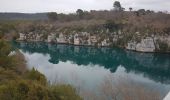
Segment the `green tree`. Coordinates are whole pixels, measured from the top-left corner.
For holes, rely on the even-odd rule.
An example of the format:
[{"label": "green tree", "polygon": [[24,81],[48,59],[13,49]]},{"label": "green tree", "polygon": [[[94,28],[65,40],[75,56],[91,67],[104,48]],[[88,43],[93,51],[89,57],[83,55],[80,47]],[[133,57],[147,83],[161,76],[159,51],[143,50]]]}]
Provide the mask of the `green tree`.
[{"label": "green tree", "polygon": [[119,1],[115,1],[113,5],[115,11],[121,11],[122,9],[121,5]]},{"label": "green tree", "polygon": [[146,13],[145,9],[140,9],[137,11],[139,14],[140,15],[145,15]]},{"label": "green tree", "polygon": [[54,21],[58,20],[58,14],[55,12],[51,12],[47,14],[49,20]]},{"label": "green tree", "polygon": [[44,85],[48,84],[47,83],[47,81],[44,75],[39,72],[33,68],[31,71],[27,72],[25,76],[26,78],[27,79],[36,81]]},{"label": "green tree", "polygon": [[8,56],[8,55],[11,51],[12,49],[10,45],[6,42],[2,40],[0,40],[0,56]]},{"label": "green tree", "polygon": [[110,32],[113,32],[118,31],[120,25],[115,23],[113,20],[107,20],[104,26],[107,30],[108,28]]},{"label": "green tree", "polygon": [[4,35],[3,32],[0,31],[0,39],[2,39]]},{"label": "green tree", "polygon": [[76,13],[77,15],[80,19],[83,18],[84,13],[82,9],[77,9]]},{"label": "green tree", "polygon": [[134,9],[131,7],[129,7],[130,12]]}]

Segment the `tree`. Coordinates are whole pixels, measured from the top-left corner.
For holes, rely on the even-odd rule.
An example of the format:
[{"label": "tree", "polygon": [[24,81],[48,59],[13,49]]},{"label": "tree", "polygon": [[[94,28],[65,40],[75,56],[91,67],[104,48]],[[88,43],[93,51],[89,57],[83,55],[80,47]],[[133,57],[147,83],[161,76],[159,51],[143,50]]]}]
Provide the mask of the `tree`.
[{"label": "tree", "polygon": [[134,9],[132,7],[129,8],[130,12]]},{"label": "tree", "polygon": [[125,8],[121,8],[121,11],[125,11]]},{"label": "tree", "polygon": [[121,5],[119,1],[115,1],[113,5],[115,11],[121,11],[122,9]]},{"label": "tree", "polygon": [[77,15],[80,19],[83,18],[84,13],[82,9],[77,9],[76,14],[77,12]]},{"label": "tree", "polygon": [[138,11],[140,15],[145,15],[146,13],[145,9],[139,9]]},{"label": "tree", "polygon": [[47,14],[49,20],[54,21],[58,20],[58,14],[55,12],[51,12]]},{"label": "tree", "polygon": [[110,32],[115,32],[119,30],[120,26],[120,25],[116,23],[112,20],[107,20],[104,26],[107,30],[108,28]]},{"label": "tree", "polygon": [[0,39],[3,38],[4,34],[0,31]]}]

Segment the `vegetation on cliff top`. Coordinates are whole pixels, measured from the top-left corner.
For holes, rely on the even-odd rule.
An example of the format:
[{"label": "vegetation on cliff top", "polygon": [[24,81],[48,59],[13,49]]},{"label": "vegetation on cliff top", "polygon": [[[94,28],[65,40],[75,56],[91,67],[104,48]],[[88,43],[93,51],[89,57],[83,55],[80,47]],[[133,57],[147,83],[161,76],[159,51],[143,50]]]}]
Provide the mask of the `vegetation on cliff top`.
[{"label": "vegetation on cliff top", "polygon": [[107,33],[108,31],[107,30],[109,29],[109,32],[117,32],[119,30],[120,30],[124,33],[129,34],[137,32],[142,35],[146,35],[159,34],[163,35],[170,34],[170,16],[168,13],[164,12],[155,12],[151,10],[140,9],[135,11],[132,7],[129,7],[129,11],[124,9],[119,1],[117,1],[113,3],[113,8],[112,10],[108,10],[96,11],[97,10],[86,11],[79,9],[74,13],[67,14],[52,12],[47,13],[47,16],[49,20],[46,19],[42,20],[21,20],[1,21],[0,26],[0,31],[4,33],[12,33],[12,34],[20,32],[26,33],[29,32],[33,32],[41,34],[49,34],[52,32],[60,32],[67,33],[75,31],[79,32],[80,31],[85,31],[93,33]]}]

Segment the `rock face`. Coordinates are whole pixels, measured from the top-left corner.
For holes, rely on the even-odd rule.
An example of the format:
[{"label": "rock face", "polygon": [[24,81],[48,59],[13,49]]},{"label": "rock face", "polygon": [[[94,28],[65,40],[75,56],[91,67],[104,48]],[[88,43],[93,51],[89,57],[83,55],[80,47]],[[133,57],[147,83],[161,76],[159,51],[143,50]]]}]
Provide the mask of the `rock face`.
[{"label": "rock face", "polygon": [[74,37],[74,45],[80,45],[80,40],[78,35],[77,33]]},{"label": "rock face", "polygon": [[118,40],[118,35],[113,35],[113,43],[116,43]]},{"label": "rock face", "polygon": [[101,42],[101,46],[106,47],[110,45],[108,41],[109,41],[109,39],[105,39]]},{"label": "rock face", "polygon": [[133,42],[129,42],[126,48],[126,49],[131,50],[142,52],[154,52],[156,48],[154,42],[154,40],[150,37],[145,38],[147,39],[142,39],[140,43]]},{"label": "rock face", "polygon": [[136,42],[129,42],[126,48],[126,49],[130,50],[134,50],[135,52],[136,48]]},{"label": "rock face", "polygon": [[36,34],[35,41],[42,41],[43,39],[42,40],[42,35]]},{"label": "rock face", "polygon": [[139,42],[136,46],[136,51],[145,52],[154,52],[155,50],[154,40],[152,38],[148,37],[146,39],[142,39],[140,44]]},{"label": "rock face", "polygon": [[55,41],[55,34],[50,34],[49,36],[48,34],[48,39],[47,40],[49,43]]},{"label": "rock face", "polygon": [[57,38],[57,43],[67,43],[66,38],[63,34],[64,33],[60,33],[59,36],[59,38]]},{"label": "rock face", "polygon": [[97,42],[97,37],[95,36],[90,36],[91,44],[92,45],[94,46],[98,41]]},{"label": "rock face", "polygon": [[21,33],[19,33],[20,37],[18,40],[22,41],[26,39],[26,38],[25,34]]},{"label": "rock face", "polygon": [[[52,33],[47,36],[49,37],[46,37],[46,35],[38,33],[31,32],[27,33],[19,33],[20,37],[18,40],[21,41],[43,41],[47,42],[69,44],[89,46],[99,46],[104,47],[115,46],[119,46],[124,47],[129,50],[137,51],[142,52],[155,52],[157,49],[157,51],[166,52],[170,52],[170,35],[151,35],[147,37],[143,36],[140,35],[139,32],[136,32],[134,36],[131,38],[126,38],[126,35],[120,31],[117,33],[115,32],[110,34],[106,34],[106,36],[105,37],[101,37],[100,34],[92,34],[87,32],[83,32],[77,33],[78,32],[73,32],[69,34],[59,33]],[[138,41],[137,43],[138,39],[142,40],[139,43]],[[130,39],[132,39],[132,40],[128,42],[126,41]],[[122,41],[124,42],[121,42]]]}]

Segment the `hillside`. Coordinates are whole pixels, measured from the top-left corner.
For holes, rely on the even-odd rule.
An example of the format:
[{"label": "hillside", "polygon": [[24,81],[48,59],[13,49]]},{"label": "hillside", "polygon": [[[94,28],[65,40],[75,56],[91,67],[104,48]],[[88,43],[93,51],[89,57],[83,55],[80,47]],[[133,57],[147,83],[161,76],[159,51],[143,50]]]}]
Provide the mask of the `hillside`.
[{"label": "hillside", "polygon": [[[163,12],[157,12],[150,10],[145,9],[133,10],[132,8],[127,11],[119,4],[114,6],[114,9],[110,10],[101,10],[95,11],[97,10],[86,11],[79,9],[74,13],[67,14],[52,12],[36,14],[9,14],[10,18],[2,16],[1,19],[4,18],[13,19],[13,21],[4,21],[0,22],[0,32],[7,37],[12,37],[19,40],[24,41],[40,41],[47,42],[62,43],[78,45],[101,46],[111,46],[109,47],[115,46],[131,50],[143,52],[170,52],[170,14]],[[25,19],[24,21],[20,19]],[[15,19],[19,19],[16,21]],[[34,20],[27,20],[32,19]],[[6,34],[11,33],[13,34]]]},{"label": "hillside", "polygon": [[0,13],[0,20],[43,20],[47,19],[47,14],[45,13]]}]

